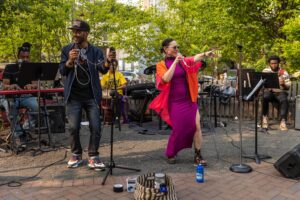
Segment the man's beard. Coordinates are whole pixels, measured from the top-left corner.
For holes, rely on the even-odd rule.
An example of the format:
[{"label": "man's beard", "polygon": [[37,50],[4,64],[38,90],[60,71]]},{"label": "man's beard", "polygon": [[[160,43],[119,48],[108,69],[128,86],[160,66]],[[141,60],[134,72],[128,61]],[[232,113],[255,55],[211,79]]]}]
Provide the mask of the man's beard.
[{"label": "man's beard", "polygon": [[85,39],[84,41],[84,38],[79,37],[81,38],[76,37],[78,38],[73,38],[74,43],[79,44],[79,45],[84,43]]},{"label": "man's beard", "polygon": [[273,68],[271,66],[271,68],[273,72],[277,72],[279,69],[279,67]]}]

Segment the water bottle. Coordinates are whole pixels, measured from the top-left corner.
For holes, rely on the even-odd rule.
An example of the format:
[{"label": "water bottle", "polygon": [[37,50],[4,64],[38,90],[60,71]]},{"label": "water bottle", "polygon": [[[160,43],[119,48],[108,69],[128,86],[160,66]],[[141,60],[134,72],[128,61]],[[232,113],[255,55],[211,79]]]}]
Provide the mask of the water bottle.
[{"label": "water bottle", "polygon": [[165,174],[163,173],[155,173],[155,187],[156,189],[160,189],[160,185],[163,184],[165,184]]},{"label": "water bottle", "polygon": [[196,182],[201,183],[205,182],[204,181],[204,169],[202,165],[200,164],[199,163],[196,169]]}]

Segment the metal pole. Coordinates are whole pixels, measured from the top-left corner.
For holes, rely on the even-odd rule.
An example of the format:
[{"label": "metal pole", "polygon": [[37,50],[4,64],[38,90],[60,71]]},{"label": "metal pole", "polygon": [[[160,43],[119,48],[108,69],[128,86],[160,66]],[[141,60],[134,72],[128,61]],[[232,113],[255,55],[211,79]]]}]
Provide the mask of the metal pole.
[{"label": "metal pole", "polygon": [[240,45],[238,45],[239,54],[238,73],[239,94],[239,122],[240,146],[240,160],[239,164],[233,164],[230,166],[230,170],[233,172],[238,173],[248,173],[252,171],[252,168],[248,165],[242,163],[242,123],[242,110],[243,112],[242,105],[243,105],[242,102],[242,46]]}]

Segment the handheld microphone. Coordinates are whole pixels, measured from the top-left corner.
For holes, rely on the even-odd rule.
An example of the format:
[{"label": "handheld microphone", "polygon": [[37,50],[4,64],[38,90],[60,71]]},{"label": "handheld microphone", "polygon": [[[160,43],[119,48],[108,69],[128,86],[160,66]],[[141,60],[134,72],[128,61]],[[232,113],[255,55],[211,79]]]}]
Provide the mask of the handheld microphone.
[{"label": "handheld microphone", "polygon": [[79,49],[79,47],[78,43],[74,43],[74,49]]},{"label": "handheld microphone", "polygon": [[179,52],[178,51],[178,55],[183,58],[185,57]]},{"label": "handheld microphone", "polygon": [[185,66],[190,67],[186,62],[185,63],[184,57],[179,51],[178,54],[181,58],[181,60],[184,64]]}]

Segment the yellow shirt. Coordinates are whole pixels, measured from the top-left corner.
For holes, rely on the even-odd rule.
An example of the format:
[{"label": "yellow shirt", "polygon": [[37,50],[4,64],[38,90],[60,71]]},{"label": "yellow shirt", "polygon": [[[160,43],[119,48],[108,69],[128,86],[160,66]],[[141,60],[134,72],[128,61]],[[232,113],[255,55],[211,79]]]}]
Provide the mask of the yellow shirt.
[{"label": "yellow shirt", "polygon": [[[101,82],[100,82],[103,89],[107,89],[112,90],[114,89],[114,78],[112,73],[108,72],[109,73],[104,74],[101,79]],[[117,71],[115,71],[116,86],[117,88],[127,83],[126,79],[125,79],[123,74],[121,72]],[[117,90],[119,94],[123,95],[123,90],[121,89],[119,89]]]}]

